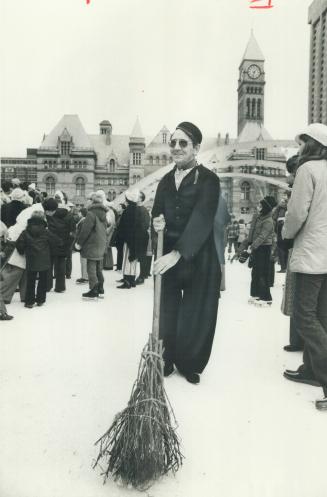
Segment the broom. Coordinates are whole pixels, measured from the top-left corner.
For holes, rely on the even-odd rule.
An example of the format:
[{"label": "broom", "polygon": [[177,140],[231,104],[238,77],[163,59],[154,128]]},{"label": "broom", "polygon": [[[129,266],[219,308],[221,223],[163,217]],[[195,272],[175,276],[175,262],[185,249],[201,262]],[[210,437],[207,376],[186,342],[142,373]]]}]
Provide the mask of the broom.
[{"label": "broom", "polygon": [[[103,472],[105,482],[110,475],[118,482],[124,485],[134,487],[141,491],[150,487],[156,479],[171,471],[175,474],[182,462],[183,456],[180,451],[179,439],[175,431],[176,421],[172,408],[164,388],[163,361],[162,355],[163,351],[162,342],[159,338],[159,323],[161,288],[161,275],[155,275],[154,292],[153,327],[147,343],[142,352],[137,378],[133,386],[128,406],[122,411],[117,414],[110,428],[94,445],[100,444],[99,453],[93,467],[100,466],[100,460],[105,459],[106,468]],[[163,231],[158,231],[158,237],[157,258],[163,254]],[[171,425],[173,420],[175,427]]]}]

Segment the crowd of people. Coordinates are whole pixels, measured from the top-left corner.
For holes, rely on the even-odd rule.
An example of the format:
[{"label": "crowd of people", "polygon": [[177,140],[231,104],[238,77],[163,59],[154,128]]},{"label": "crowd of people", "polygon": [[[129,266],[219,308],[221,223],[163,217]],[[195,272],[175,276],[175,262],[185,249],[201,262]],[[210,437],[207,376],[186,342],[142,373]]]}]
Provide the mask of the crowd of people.
[{"label": "crowd of people", "polygon": [[[103,270],[114,270],[114,263],[112,249],[114,245],[117,249],[117,271],[122,271],[123,277],[119,289],[129,289],[142,284],[150,276],[152,257],[150,229],[150,216],[144,204],[145,194],[136,190],[126,192],[126,202],[114,207],[106,198],[105,191],[99,190],[89,194],[86,207],[79,209],[70,202],[64,192],[57,190],[52,198],[37,191],[35,185],[30,185],[24,190],[16,178],[11,183],[7,182],[2,185],[1,194],[1,251],[0,320],[12,320],[5,307],[10,303],[15,292],[19,289],[21,301],[28,310],[36,306],[42,306],[46,301],[46,294],[53,289],[57,293],[66,292],[66,280],[71,278],[72,270],[72,252],[76,251],[80,252],[80,277],[76,280],[76,284],[88,284],[89,290],[81,295],[84,299],[93,300],[104,295],[104,284]],[[137,278],[138,262],[140,262],[140,271]]]},{"label": "crowd of people", "polygon": [[203,138],[201,132],[193,123],[183,122],[177,126],[169,145],[176,166],[159,181],[151,214],[144,206],[145,195],[135,188],[126,191],[125,202],[114,208],[102,190],[90,194],[85,208],[79,209],[69,202],[65,193],[58,190],[52,198],[36,190],[36,184],[21,186],[17,179],[1,186],[1,270],[0,315],[2,320],[11,319],[6,308],[17,288],[26,308],[43,305],[50,290],[61,293],[66,290],[65,280],[72,275],[72,251],[80,251],[81,276],[75,282],[89,285],[88,291],[82,294],[83,298],[92,300],[104,296],[103,269],[112,270],[115,266],[111,247],[117,248],[116,270],[121,271],[118,289],[133,289],[151,275],[152,259],[158,231],[164,230],[164,254],[154,262],[153,273],[162,275],[160,334],[164,344],[164,376],[170,376],[176,369],[191,383],[197,384],[210,356],[216,324],[220,291],[225,290],[225,251],[229,262],[246,262],[251,269],[249,304],[270,308],[272,301],[271,288],[274,284],[275,264],[277,260],[286,279],[282,307],[283,313],[290,317],[290,343],[283,348],[290,352],[303,350],[303,364],[295,371],[285,370],[285,379],[323,387],[324,398],[315,402],[318,409],[327,411],[327,126],[315,122],[296,137],[299,147],[298,154],[287,161],[287,169],[293,179],[291,187],[278,204],[273,196],[268,195],[261,199],[251,221],[237,220],[228,211],[217,176],[195,160]]}]

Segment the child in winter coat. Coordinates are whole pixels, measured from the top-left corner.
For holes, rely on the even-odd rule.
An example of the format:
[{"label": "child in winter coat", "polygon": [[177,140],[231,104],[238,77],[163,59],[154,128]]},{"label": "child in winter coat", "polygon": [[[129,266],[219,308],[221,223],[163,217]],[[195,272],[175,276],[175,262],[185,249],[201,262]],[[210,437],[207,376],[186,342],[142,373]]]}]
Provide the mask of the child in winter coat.
[{"label": "child in winter coat", "polygon": [[[51,265],[51,257],[50,252],[52,246],[59,246],[62,244],[61,240],[47,229],[47,224],[45,218],[44,213],[37,210],[27,222],[27,228],[21,234],[16,242],[17,251],[21,254],[25,254],[26,258],[26,272],[27,282],[25,302],[25,307],[32,308],[36,302],[38,306],[44,305],[46,298],[47,273]],[[37,275],[39,277],[36,291],[36,285]]]}]

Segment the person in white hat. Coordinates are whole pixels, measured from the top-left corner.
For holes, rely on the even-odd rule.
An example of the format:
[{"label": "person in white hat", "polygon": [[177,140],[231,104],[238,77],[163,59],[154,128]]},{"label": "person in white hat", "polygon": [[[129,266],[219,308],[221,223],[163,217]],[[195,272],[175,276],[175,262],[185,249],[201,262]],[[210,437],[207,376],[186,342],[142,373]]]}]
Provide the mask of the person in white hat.
[{"label": "person in white hat", "polygon": [[316,408],[320,410],[327,410],[327,126],[320,123],[313,123],[295,138],[300,145],[298,166],[282,233],[284,239],[294,239],[294,244],[290,262],[290,270],[296,274],[293,310],[293,318],[297,331],[304,340],[303,364],[296,371],[286,370],[283,375],[291,381],[300,382],[317,386],[322,386],[325,398],[316,401]]},{"label": "person in white hat", "polygon": [[130,289],[136,286],[135,279],[136,281],[137,263],[140,256],[139,235],[141,227],[139,223],[138,209],[137,204],[140,197],[140,193],[138,189],[130,189],[125,194],[127,205],[126,209],[123,212],[118,228],[117,235],[123,243],[123,257],[122,268],[123,278],[117,282],[122,284],[116,288],[121,289]]}]

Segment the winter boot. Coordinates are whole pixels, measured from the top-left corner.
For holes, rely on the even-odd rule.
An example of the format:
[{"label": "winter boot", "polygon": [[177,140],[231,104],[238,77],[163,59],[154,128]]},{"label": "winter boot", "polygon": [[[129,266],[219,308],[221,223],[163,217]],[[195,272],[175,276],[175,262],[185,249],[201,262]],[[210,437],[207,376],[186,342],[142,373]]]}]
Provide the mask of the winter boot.
[{"label": "winter boot", "polygon": [[96,285],[95,287],[87,292],[82,294],[82,297],[85,299],[91,300],[95,300],[97,299],[99,294],[98,293],[98,289]]},{"label": "winter boot", "polygon": [[260,307],[270,307],[272,305],[272,301],[266,301],[260,300],[256,300],[254,303],[255,306]]},{"label": "winter boot", "polygon": [[104,298],[104,290],[103,285],[99,284],[97,286],[98,294],[99,298]]}]

